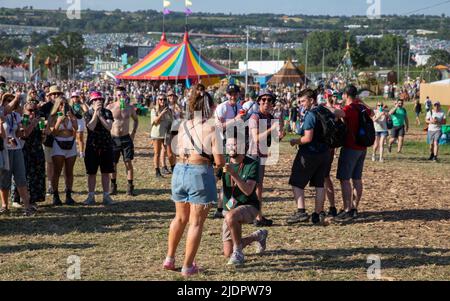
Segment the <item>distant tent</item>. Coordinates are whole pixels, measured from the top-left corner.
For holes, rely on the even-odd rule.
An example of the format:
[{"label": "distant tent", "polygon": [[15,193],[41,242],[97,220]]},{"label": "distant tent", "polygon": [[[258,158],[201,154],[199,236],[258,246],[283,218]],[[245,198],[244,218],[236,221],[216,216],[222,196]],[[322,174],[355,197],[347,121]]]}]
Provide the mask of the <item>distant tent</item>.
[{"label": "distant tent", "polygon": [[189,40],[188,32],[186,32],[182,43],[174,45],[167,42],[164,33],[159,44],[145,57],[140,61],[123,72],[116,77],[117,79],[128,80],[152,80],[156,81],[175,80],[189,80],[195,82],[202,79],[211,78],[215,78],[225,76],[231,72],[227,69],[216,64],[210,61],[200,54],[194,47]]},{"label": "distant tent", "polygon": [[272,85],[277,85],[281,84],[288,85],[294,85],[298,83],[304,84],[305,82],[305,76],[303,72],[299,70],[291,60],[288,60],[284,66],[267,82],[267,84]]}]

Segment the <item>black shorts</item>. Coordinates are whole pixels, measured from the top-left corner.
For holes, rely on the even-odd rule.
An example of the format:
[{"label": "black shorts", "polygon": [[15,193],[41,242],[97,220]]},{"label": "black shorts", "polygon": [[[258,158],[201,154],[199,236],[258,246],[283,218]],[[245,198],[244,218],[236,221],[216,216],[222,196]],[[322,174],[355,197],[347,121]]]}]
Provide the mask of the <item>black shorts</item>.
[{"label": "black shorts", "polygon": [[323,188],[324,186],[324,182],[327,166],[329,162],[329,151],[325,152],[321,154],[303,154],[299,151],[294,161],[290,178],[289,183],[291,186],[303,189],[310,183],[310,187]]},{"label": "black shorts", "polygon": [[117,137],[112,137],[113,142],[114,162],[114,163],[118,163],[120,159],[121,154],[125,163],[133,160],[134,158],[134,144],[132,140],[130,135],[125,135],[127,136]]},{"label": "black shorts", "polygon": [[405,131],[405,126],[401,126],[399,127],[393,127],[391,131],[391,137],[397,139],[395,138],[404,137],[406,132]]},{"label": "black shorts", "polygon": [[88,146],[86,148],[84,162],[85,160],[85,164],[87,175],[96,175],[99,167],[102,174],[107,174],[115,172],[114,168],[114,164],[113,149],[111,148],[103,150],[97,150],[92,147]]}]

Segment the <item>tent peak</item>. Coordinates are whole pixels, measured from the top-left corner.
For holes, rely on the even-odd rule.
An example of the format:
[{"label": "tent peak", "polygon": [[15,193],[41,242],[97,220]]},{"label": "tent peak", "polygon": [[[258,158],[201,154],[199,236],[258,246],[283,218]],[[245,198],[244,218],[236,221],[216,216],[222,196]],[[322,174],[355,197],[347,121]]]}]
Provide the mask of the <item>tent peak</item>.
[{"label": "tent peak", "polygon": [[161,37],[160,42],[167,42],[166,34],[167,33],[163,32]]}]

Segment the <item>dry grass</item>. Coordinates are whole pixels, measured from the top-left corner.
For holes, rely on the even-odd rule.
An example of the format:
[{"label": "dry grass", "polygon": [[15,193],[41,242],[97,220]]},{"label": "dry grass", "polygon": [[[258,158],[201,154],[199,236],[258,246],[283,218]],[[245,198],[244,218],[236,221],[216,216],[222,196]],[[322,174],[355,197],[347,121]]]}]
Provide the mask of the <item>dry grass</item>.
[{"label": "dry grass", "polygon": [[[332,225],[323,228],[306,225],[291,227],[286,226],[285,220],[295,209],[288,180],[294,150],[284,144],[280,165],[268,169],[265,214],[275,220],[275,226],[270,229],[267,254],[260,256],[254,255],[253,248],[246,249],[246,266],[240,270],[226,268],[226,259],[221,258],[221,221],[208,219],[197,261],[207,270],[196,279],[209,280],[367,280],[367,256],[372,254],[381,256],[382,277],[386,280],[450,280],[450,218],[448,189],[450,182],[450,149],[445,147],[440,164],[431,164],[422,159],[426,156],[426,147],[415,141],[406,146],[404,155],[390,155],[384,165],[367,161],[365,172],[365,188],[360,217],[349,225]],[[136,179],[139,196],[129,199],[122,194],[115,198],[120,203],[111,208],[97,207],[53,208],[47,204],[42,206],[38,215],[31,218],[23,218],[15,211],[11,217],[0,217],[0,280],[66,280],[67,256],[76,255],[81,257],[81,274],[83,280],[180,280],[179,273],[162,271],[160,267],[165,254],[168,226],[174,215],[174,206],[170,200],[170,180],[154,181],[148,136],[141,131],[137,148]],[[79,159],[76,166],[76,200],[81,203],[86,195],[86,180],[82,163]],[[308,189],[308,210],[313,208],[313,191]],[[126,183],[122,171],[118,187],[124,192]],[[184,244],[178,251],[178,267],[181,262]],[[244,226],[246,234],[254,230],[253,226]],[[337,188],[337,201],[341,200],[340,188]],[[421,135],[417,128],[414,134]]]}]

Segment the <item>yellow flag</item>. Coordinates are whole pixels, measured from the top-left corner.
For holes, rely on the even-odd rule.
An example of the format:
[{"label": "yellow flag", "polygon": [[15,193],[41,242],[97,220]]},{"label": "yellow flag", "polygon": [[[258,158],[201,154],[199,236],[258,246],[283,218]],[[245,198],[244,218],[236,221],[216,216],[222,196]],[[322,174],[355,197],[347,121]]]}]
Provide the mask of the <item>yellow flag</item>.
[{"label": "yellow flag", "polygon": [[171,4],[171,2],[167,0],[164,0],[163,3],[164,8],[166,8],[170,6]]},{"label": "yellow flag", "polygon": [[192,6],[192,2],[189,0],[185,0],[185,6],[188,7]]}]

